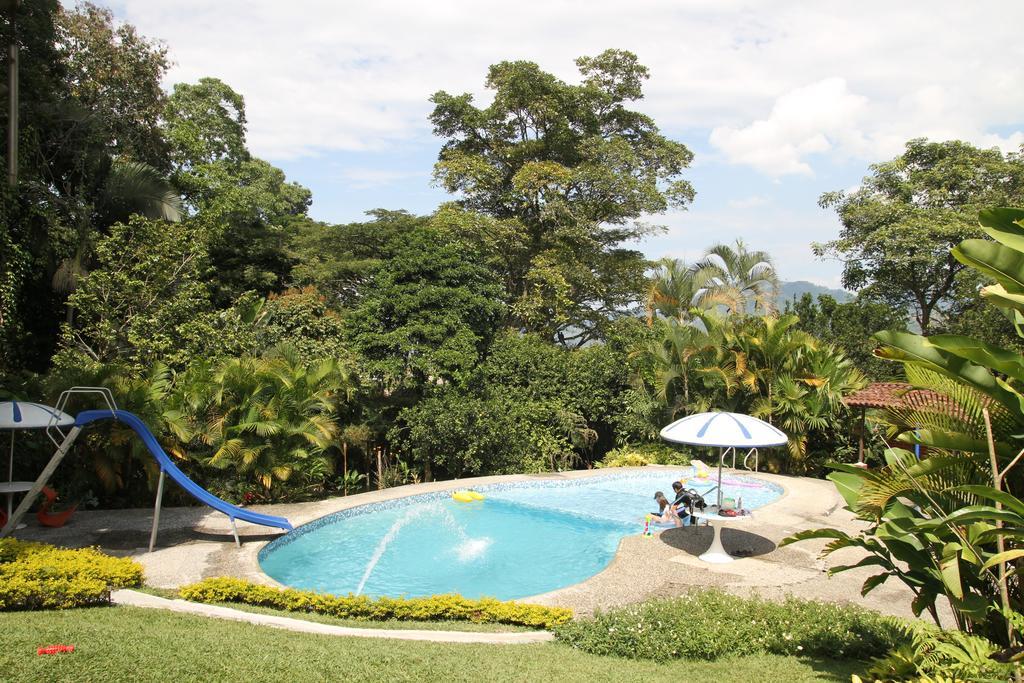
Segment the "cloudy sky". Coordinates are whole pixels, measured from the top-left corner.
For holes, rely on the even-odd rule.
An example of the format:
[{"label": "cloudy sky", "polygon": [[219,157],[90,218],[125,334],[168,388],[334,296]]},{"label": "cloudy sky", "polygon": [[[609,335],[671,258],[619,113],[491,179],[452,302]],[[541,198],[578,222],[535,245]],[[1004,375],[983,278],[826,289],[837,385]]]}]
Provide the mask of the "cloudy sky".
[{"label": "cloudy sky", "polygon": [[816,207],[821,192],[855,187],[871,163],[895,157],[908,138],[961,139],[1014,151],[1024,140],[1024,43],[1018,33],[1024,22],[1024,1],[744,2],[730,0],[534,1],[381,0],[362,3],[345,0],[98,0],[148,36],[165,40],[174,62],[166,85],[215,75],[246,97],[250,148],[314,191],[313,217],[336,222],[359,220],[366,210],[379,207],[427,213],[447,197],[429,181],[439,145],[428,124],[429,97],[434,91],[470,92],[486,103],[483,81],[488,65],[502,60],[528,59],[568,81],[578,80],[573,59],[612,47],[633,50],[652,73],[638,108],[653,116],[665,134],[688,145],[697,156],[688,176],[699,194],[689,210],[651,218],[669,231],[640,245],[649,256],[695,257],[711,243],[739,238],[774,255],[782,277],[838,286],[841,264],[814,260],[808,243],[833,238],[839,229],[834,214]]}]

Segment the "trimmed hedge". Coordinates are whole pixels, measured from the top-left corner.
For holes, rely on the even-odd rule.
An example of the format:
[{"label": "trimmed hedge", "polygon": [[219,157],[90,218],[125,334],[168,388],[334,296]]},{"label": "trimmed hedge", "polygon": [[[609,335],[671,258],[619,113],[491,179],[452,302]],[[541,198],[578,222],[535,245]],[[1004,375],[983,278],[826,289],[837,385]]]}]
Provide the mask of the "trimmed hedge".
[{"label": "trimmed hedge", "polygon": [[110,589],[140,586],[143,579],[143,567],[130,559],[110,557],[93,548],[69,549],[8,538],[0,540],[0,611],[35,609],[61,609],[110,603]]},{"label": "trimmed hedge", "polygon": [[489,598],[475,600],[452,594],[434,596],[427,598],[371,598],[353,595],[341,596],[287,588],[283,589],[251,583],[240,579],[222,577],[207,579],[181,588],[178,593],[183,599],[207,603],[240,603],[288,611],[314,613],[342,618],[353,618],[377,620],[425,621],[430,620],[509,624],[540,628],[549,628],[569,622],[572,618],[572,610],[514,602],[505,602]]},{"label": "trimmed hedge", "polygon": [[728,656],[763,654],[825,657],[832,660],[859,660],[880,655],[906,640],[897,620],[862,608],[791,598],[782,603],[738,597],[716,590],[704,590],[678,598],[656,600],[596,615],[593,619],[574,621],[555,630],[558,639],[576,648],[595,654],[661,661],[676,659],[713,660]]}]

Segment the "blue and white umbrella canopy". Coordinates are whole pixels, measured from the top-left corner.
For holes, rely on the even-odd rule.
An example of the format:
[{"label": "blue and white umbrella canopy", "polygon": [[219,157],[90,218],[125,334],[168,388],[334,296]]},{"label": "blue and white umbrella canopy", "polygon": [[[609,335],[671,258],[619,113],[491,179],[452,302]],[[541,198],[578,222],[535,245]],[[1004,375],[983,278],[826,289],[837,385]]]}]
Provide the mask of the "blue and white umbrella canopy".
[{"label": "blue and white umbrella canopy", "polygon": [[787,435],[768,423],[749,415],[724,412],[708,412],[688,416],[674,422],[663,428],[660,433],[661,437],[670,442],[711,447],[730,448],[747,448],[777,446],[787,443],[788,439]]},{"label": "blue and white umbrella canopy", "polygon": [[[14,437],[14,430],[29,429],[42,429],[52,426],[66,426],[74,424],[75,418],[68,414],[46,405],[36,403],[16,401],[0,402],[0,430],[11,430],[8,470],[8,482],[13,481]],[[10,498],[7,506],[10,508]]]},{"label": "blue and white umbrella canopy", "polygon": [[788,443],[788,437],[784,432],[765,422],[749,415],[725,412],[707,412],[687,416],[668,425],[661,430],[660,436],[667,441],[684,444],[720,448],[718,471],[717,501],[720,509],[722,501],[722,492],[721,487],[723,462],[726,449],[737,448],[752,448],[778,446]]},{"label": "blue and white umbrella canopy", "polygon": [[67,426],[74,423],[74,417],[52,407],[36,403],[16,401],[0,402],[0,430],[23,429],[38,429],[50,426]]}]

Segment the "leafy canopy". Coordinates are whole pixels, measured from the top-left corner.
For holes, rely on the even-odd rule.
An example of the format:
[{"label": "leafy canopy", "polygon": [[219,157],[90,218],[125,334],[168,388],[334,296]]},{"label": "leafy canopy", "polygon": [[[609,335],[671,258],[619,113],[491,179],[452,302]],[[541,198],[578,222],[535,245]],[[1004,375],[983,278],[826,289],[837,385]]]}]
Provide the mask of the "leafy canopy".
[{"label": "leafy canopy", "polygon": [[930,142],[922,138],[907,142],[905,153],[893,160],[871,166],[871,174],[863,179],[861,187],[853,193],[831,192],[823,194],[818,202],[824,207],[835,208],[843,225],[838,239],[814,246],[817,255],[835,257],[844,263],[843,286],[894,307],[910,307],[923,334],[928,334],[936,317],[941,318],[964,267],[949,251],[966,238],[980,236],[977,224],[978,210],[987,206],[1004,206],[1024,201],[1024,159],[1018,154],[1003,155],[998,149],[982,150],[962,141]]},{"label": "leafy canopy", "polygon": [[631,52],[610,49],[595,57],[583,57],[575,61],[584,80],[578,85],[567,84],[530,61],[502,62],[490,67],[485,85],[495,94],[490,106],[477,108],[470,94],[454,95],[439,90],[431,99],[435,106],[430,118],[436,134],[445,140],[434,173],[437,183],[459,196],[457,206],[487,218],[476,219],[449,212],[450,223],[481,243],[504,280],[511,326],[580,344],[599,335],[609,319],[640,298],[645,261],[639,252],[621,248],[623,243],[646,235],[652,229],[635,221],[643,215],[660,213],[670,206],[683,207],[694,197],[691,185],[680,177],[693,155],[684,145],[662,136],[652,118],[627,108],[627,103],[642,98],[642,83],[650,74]]}]

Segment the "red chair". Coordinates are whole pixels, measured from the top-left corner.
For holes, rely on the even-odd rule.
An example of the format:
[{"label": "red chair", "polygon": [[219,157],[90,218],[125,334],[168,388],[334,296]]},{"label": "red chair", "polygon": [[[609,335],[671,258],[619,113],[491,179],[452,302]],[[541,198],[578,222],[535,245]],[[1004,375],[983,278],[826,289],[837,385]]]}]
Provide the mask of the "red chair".
[{"label": "red chair", "polygon": [[48,486],[43,486],[42,493],[46,500],[36,514],[38,520],[41,525],[49,527],[61,527],[67,522],[77,509],[77,504],[61,512],[53,513],[48,512],[58,497],[58,493]]}]

